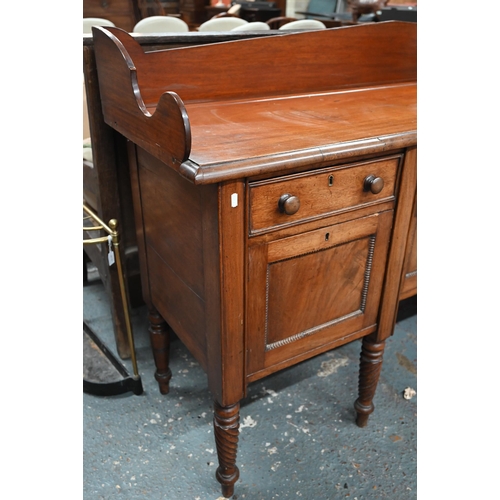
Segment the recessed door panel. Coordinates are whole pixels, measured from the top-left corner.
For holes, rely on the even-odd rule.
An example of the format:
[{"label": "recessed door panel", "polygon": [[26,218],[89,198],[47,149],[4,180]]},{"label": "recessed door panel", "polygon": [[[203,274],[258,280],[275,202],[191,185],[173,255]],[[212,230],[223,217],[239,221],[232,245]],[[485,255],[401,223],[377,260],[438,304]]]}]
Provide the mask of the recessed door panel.
[{"label": "recessed door panel", "polygon": [[368,261],[373,251],[374,237],[369,236],[358,240],[348,242],[313,253],[269,264],[267,276],[269,291],[267,295],[267,317],[266,350],[273,349],[283,342],[297,335],[305,336],[314,333],[315,329],[322,328],[346,317],[362,313],[366,302],[363,292],[365,283],[369,278],[366,271]]},{"label": "recessed door panel", "polygon": [[249,353],[248,365],[250,375],[263,371],[268,375],[274,365],[280,365],[295,358],[303,359],[308,352],[312,354],[323,346],[339,341],[376,325],[378,306],[381,292],[392,217],[392,211],[382,213],[252,247],[249,251],[248,312],[247,325]]}]

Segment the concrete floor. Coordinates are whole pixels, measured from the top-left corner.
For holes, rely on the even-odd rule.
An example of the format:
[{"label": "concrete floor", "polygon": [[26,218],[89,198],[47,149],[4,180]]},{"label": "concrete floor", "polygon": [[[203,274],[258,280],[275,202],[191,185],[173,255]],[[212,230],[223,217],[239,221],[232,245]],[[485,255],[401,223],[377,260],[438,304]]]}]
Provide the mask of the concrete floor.
[{"label": "concrete floor", "polygon": [[[240,479],[236,482],[234,499],[265,500],[296,498],[323,500],[346,498],[361,500],[384,499],[404,500],[417,499],[417,396],[405,400],[403,393],[407,386],[417,391],[417,322],[416,297],[401,303],[395,334],[387,343],[382,372],[374,402],[376,407],[366,428],[361,429],[356,426],[353,406],[357,393],[360,342],[356,341],[268,377],[249,386],[248,396],[241,404],[241,428],[238,452]],[[172,340],[171,359],[172,378],[170,394],[163,396],[158,392],[147,330],[147,313],[144,307],[131,311],[138,365],[144,389],[143,395],[99,396],[83,394],[84,439],[83,444],[84,500],[135,499],[160,500],[216,500],[221,498],[220,487],[214,476],[217,462],[212,423],[212,404],[205,373],[178,339]],[[104,288],[98,279],[84,286],[84,319],[111,350],[115,351],[109,308]],[[131,362],[121,361],[131,374]]]}]

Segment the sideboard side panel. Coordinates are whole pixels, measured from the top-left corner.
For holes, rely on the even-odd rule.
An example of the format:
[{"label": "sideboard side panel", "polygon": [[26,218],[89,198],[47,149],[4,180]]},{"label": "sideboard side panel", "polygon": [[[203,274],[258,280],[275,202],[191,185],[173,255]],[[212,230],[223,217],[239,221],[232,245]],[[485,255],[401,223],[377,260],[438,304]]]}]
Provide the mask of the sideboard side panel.
[{"label": "sideboard side panel", "polygon": [[214,186],[198,188],[177,174],[160,161],[138,147],[137,152],[138,167],[145,251],[151,303],[158,311],[202,366],[206,370],[207,346],[205,325],[206,311],[203,240],[203,198],[207,191],[217,194]]}]

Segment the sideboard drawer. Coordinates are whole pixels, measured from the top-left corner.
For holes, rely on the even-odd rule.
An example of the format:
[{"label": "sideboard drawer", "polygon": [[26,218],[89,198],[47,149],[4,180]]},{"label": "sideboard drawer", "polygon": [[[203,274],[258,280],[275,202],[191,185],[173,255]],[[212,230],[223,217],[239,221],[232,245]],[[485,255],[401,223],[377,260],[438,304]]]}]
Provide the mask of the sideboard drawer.
[{"label": "sideboard drawer", "polygon": [[340,212],[376,204],[394,199],[396,182],[401,156],[397,155],[388,158],[372,160],[353,164],[326,168],[317,171],[287,176],[281,178],[250,183],[250,234],[258,234],[268,230],[322,217]]}]

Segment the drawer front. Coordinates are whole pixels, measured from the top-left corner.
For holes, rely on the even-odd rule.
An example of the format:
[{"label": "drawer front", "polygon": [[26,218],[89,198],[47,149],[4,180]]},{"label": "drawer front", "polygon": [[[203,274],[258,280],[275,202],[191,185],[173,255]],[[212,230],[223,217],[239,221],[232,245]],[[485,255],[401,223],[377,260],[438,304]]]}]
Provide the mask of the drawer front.
[{"label": "drawer front", "polygon": [[328,168],[311,173],[299,174],[276,179],[251,183],[249,189],[250,211],[250,234],[256,234],[310,220],[374,204],[374,213],[378,204],[395,198],[395,186],[400,164],[401,155],[386,158]]}]

